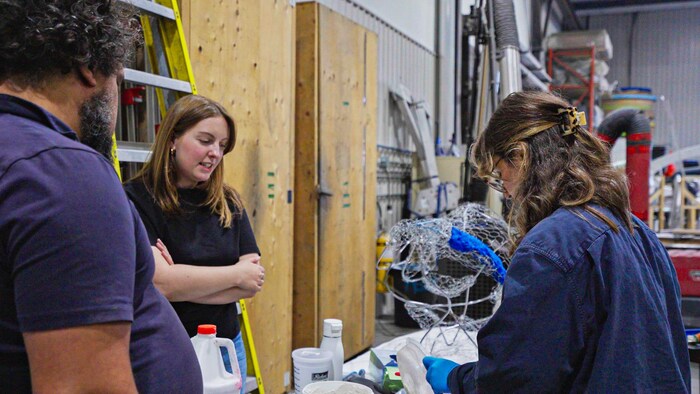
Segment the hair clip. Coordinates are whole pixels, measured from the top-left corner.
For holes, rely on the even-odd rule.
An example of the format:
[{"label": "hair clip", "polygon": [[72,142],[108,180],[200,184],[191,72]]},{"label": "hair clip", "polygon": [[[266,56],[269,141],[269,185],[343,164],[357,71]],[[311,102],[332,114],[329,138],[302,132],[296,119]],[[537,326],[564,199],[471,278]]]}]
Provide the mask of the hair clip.
[{"label": "hair clip", "polygon": [[584,112],[579,112],[576,107],[568,107],[566,108],[561,108],[558,110],[558,114],[566,114],[566,117],[562,119],[563,123],[561,124],[562,130],[562,136],[570,135],[576,133],[576,126],[584,126],[587,124],[585,114]]}]

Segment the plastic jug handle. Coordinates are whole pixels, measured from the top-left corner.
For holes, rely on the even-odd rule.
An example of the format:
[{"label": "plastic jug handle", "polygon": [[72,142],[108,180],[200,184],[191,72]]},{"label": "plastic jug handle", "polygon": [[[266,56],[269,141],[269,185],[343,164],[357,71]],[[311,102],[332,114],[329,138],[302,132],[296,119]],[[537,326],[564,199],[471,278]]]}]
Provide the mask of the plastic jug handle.
[{"label": "plastic jug handle", "polygon": [[[238,363],[237,354],[232,340],[227,338],[220,338],[216,337],[218,338],[214,338],[217,346],[226,348],[228,352],[230,365],[234,376],[238,378],[239,382],[242,382],[242,379]],[[223,374],[230,374],[225,369],[222,362],[221,366]]]}]

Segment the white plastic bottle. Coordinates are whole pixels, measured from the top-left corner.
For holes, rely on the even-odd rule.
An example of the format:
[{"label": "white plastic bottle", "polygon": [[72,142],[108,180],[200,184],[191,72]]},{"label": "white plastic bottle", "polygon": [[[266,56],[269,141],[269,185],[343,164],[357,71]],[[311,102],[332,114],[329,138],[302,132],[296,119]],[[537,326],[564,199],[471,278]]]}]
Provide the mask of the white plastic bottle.
[{"label": "white plastic bottle", "polygon": [[[204,387],[204,394],[239,394],[242,385],[242,381],[237,359],[235,348],[232,340],[225,338],[216,338],[216,326],[209,324],[198,325],[198,334],[190,339],[191,340],[201,368]],[[227,349],[231,366],[233,373],[230,373],[226,370],[221,352],[220,347],[224,347]]]},{"label": "white plastic bottle", "polygon": [[329,351],[332,355],[333,372],[329,380],[343,380],[343,374],[342,370],[344,359],[344,351],[342,341],[342,321],[338,319],[324,319],[323,332],[323,338],[321,342],[320,349],[325,351]]}]

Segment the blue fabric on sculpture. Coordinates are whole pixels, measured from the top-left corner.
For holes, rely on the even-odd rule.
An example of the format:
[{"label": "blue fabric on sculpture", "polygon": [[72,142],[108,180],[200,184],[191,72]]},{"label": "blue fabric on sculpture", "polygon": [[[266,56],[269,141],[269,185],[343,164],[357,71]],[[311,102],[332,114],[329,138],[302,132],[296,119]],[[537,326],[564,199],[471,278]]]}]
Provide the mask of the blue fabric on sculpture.
[{"label": "blue fabric on sculpture", "polygon": [[453,226],[449,243],[450,247],[458,251],[465,253],[473,251],[483,256],[488,260],[493,271],[491,275],[499,284],[503,284],[506,275],[506,271],[500,257],[494,253],[494,251],[483,242],[477,238]]}]

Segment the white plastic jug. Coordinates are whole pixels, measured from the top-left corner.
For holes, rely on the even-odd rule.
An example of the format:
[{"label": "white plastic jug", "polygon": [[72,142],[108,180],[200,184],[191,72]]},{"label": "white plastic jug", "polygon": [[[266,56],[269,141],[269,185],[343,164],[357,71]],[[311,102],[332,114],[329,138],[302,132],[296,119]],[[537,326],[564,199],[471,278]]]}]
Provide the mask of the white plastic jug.
[{"label": "white plastic jug", "polygon": [[[239,394],[242,384],[241,376],[233,341],[228,338],[216,338],[216,326],[209,324],[198,325],[198,334],[191,338],[201,369],[202,373],[204,388],[204,394]],[[221,352],[220,347],[224,347],[228,352],[231,368],[233,373],[230,373],[226,370]]]}]

